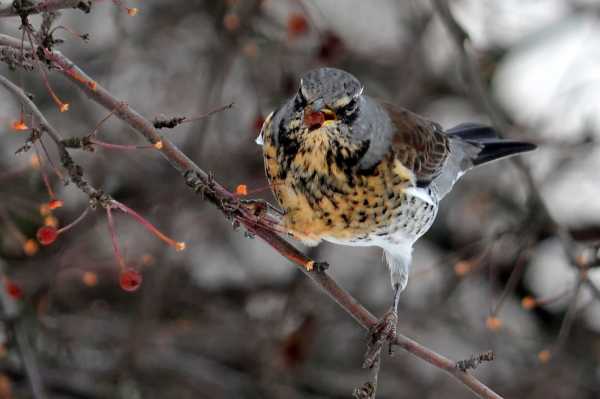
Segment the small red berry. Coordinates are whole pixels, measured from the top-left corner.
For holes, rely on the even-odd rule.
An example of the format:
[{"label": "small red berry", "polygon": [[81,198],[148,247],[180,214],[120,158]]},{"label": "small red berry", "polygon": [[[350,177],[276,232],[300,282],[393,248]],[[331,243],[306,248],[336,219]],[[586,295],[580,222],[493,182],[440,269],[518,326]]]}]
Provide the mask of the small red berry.
[{"label": "small red berry", "polygon": [[142,282],[142,275],[137,270],[129,268],[121,272],[119,281],[122,289],[126,291],[131,292],[136,291],[140,286]]},{"label": "small red berry", "polygon": [[38,241],[43,245],[50,245],[55,241],[58,236],[58,232],[56,228],[51,226],[43,226],[38,229],[36,236]]},{"label": "small red berry", "polygon": [[331,31],[326,31],[323,35],[321,42],[319,46],[317,55],[318,59],[322,62],[330,62],[336,58],[343,53],[344,49],[344,44],[341,38],[335,33]]},{"label": "small red berry", "polygon": [[306,18],[303,14],[299,13],[292,13],[289,17],[287,22],[287,26],[288,34],[290,38],[296,37],[305,34],[308,30],[308,23]]},{"label": "small red berry", "polygon": [[16,284],[9,280],[5,280],[5,288],[8,295],[12,298],[16,300],[20,300],[23,296],[23,292],[21,288]]}]

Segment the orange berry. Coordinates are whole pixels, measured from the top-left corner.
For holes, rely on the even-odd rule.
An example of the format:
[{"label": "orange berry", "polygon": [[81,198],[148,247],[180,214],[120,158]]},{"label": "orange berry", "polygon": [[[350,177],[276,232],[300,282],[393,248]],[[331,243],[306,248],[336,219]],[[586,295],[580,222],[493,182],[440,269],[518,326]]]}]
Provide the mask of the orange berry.
[{"label": "orange berry", "polygon": [[163,142],[159,140],[160,141],[155,142],[153,145],[155,149],[159,150],[163,148]]},{"label": "orange berry", "polygon": [[52,199],[48,204],[49,209],[52,210],[59,208],[60,208],[64,205],[64,201],[57,199]]},{"label": "orange berry", "polygon": [[186,243],[184,242],[177,242],[176,241],[175,246],[176,251],[182,251],[186,249]]},{"label": "orange berry", "polygon": [[135,269],[130,268],[121,272],[119,280],[120,285],[123,290],[130,292],[136,291],[140,286],[142,282],[142,275]]},{"label": "orange berry", "polygon": [[149,254],[145,254],[144,256],[143,254],[141,261],[144,266],[149,266],[153,264],[154,262],[154,258],[153,256]]},{"label": "orange berry", "polygon": [[97,83],[93,81],[89,81],[87,84],[90,89],[95,91],[97,87]]},{"label": "orange berry", "polygon": [[537,303],[535,299],[533,297],[529,296],[524,296],[521,301],[521,305],[524,309],[529,310],[530,310],[536,307]]},{"label": "orange berry", "polygon": [[289,17],[287,23],[287,28],[289,37],[296,37],[305,34],[308,30],[308,23],[306,17],[301,13],[292,13]]},{"label": "orange berry", "polygon": [[546,363],[551,359],[552,355],[550,351],[551,350],[545,349],[538,353],[538,358],[541,363]]},{"label": "orange berry", "polygon": [[462,276],[468,273],[471,269],[471,263],[467,261],[458,261],[454,266],[454,271],[456,275],[461,276]]},{"label": "orange berry", "polygon": [[38,240],[41,244],[46,246],[51,244],[55,241],[58,236],[58,232],[56,228],[49,226],[43,226],[38,229],[36,236]]},{"label": "orange berry", "polygon": [[235,190],[236,195],[240,196],[244,196],[248,195],[248,192],[247,185],[243,184],[241,184],[237,186]]},{"label": "orange berry", "polygon": [[489,316],[486,320],[486,326],[489,330],[494,331],[498,331],[502,326],[502,320],[494,316]]},{"label": "orange berry", "polygon": [[51,215],[44,217],[44,225],[47,226],[55,228],[57,228],[59,223],[57,218]]},{"label": "orange berry", "polygon": [[24,131],[29,129],[29,128],[22,119],[21,120],[17,120],[12,122],[11,124],[11,128],[16,131]]},{"label": "orange berry", "polygon": [[139,13],[139,9],[134,7],[132,8],[127,8],[127,12],[129,16],[135,16]]},{"label": "orange berry", "polygon": [[23,245],[23,249],[24,253],[28,256],[32,256],[36,254],[39,249],[39,247],[36,241],[32,239],[27,239]]},{"label": "orange berry", "polygon": [[96,286],[98,283],[98,277],[96,273],[88,271],[87,271],[83,273],[82,277],[82,281],[86,286],[91,287]]},{"label": "orange berry", "polygon": [[67,103],[60,103],[59,106],[59,110],[61,113],[66,112],[69,110],[69,104]]}]

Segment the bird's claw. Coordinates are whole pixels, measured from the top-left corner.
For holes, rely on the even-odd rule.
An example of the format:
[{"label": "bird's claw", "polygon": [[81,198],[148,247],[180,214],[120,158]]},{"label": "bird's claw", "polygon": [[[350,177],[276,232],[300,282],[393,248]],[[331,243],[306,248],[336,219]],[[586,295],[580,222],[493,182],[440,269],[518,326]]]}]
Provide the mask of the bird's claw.
[{"label": "bird's claw", "polygon": [[381,350],[386,342],[386,340],[389,344],[389,354],[392,355],[392,344],[396,337],[398,318],[397,311],[392,307],[369,331],[367,347],[362,367],[365,368],[371,368],[375,363],[376,359],[380,356]]}]

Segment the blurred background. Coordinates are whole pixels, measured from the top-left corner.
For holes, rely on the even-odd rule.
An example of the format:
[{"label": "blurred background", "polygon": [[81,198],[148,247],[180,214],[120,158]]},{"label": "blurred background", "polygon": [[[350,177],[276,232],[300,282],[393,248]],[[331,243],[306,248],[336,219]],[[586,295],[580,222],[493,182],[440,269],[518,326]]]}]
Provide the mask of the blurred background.
[{"label": "blurred background", "polygon": [[[191,192],[177,173],[153,149],[121,150],[95,146],[95,152],[71,151],[92,183],[142,215],[168,235],[188,246],[179,253],[153,236],[129,215],[114,210],[117,236],[127,264],[144,278],[132,293],[123,289],[104,211],[95,211],[49,246],[40,246],[35,239],[39,226],[66,226],[86,209],[88,198],[72,185],[64,186],[52,165],[60,164],[52,142],[45,140],[51,163],[41,148],[15,155],[29,135],[15,128],[21,105],[5,90],[0,90],[0,269],[3,286],[3,317],[0,326],[0,399],[33,397],[27,371],[33,362],[48,398],[348,398],[369,376],[361,367],[366,333],[292,265],[259,240],[248,239],[213,207]],[[400,332],[457,361],[480,351],[494,350],[498,359],[473,371],[481,380],[506,398],[595,398],[600,396],[600,291],[600,276],[594,268],[600,237],[600,154],[597,144],[600,137],[600,0],[458,0],[450,2],[452,11],[471,36],[480,73],[502,117],[511,123],[505,135],[540,144],[540,149],[523,157],[552,216],[573,235],[580,247],[574,264],[568,259],[558,237],[538,218],[525,177],[507,160],[468,173],[443,202],[436,224],[416,247],[412,277],[400,304]],[[58,48],[114,95],[150,119],[159,116],[199,116],[233,101],[233,108],[161,132],[227,188],[246,185],[251,196],[273,201],[264,175],[261,148],[254,143],[264,117],[296,91],[301,73],[324,64],[348,70],[365,84],[367,94],[404,106],[448,127],[463,122],[491,122],[462,73],[461,60],[451,36],[428,1],[293,0],[165,1],[156,0],[116,2],[95,0],[91,13],[65,9],[55,24],[89,36],[87,43],[60,28],[54,36],[66,40]],[[382,315],[392,300],[389,277],[379,249],[324,245],[302,249],[317,259],[329,261],[331,275],[374,314]],[[46,89],[41,72],[14,71],[2,62],[0,73],[33,94],[35,103],[64,137],[88,136],[108,113],[55,73],[49,72],[49,84],[71,110],[61,114]],[[398,349],[394,358],[384,357],[379,386],[379,398],[470,398],[472,394],[441,371]],[[137,134],[111,117],[99,127],[98,140],[124,145],[145,144]],[[0,18],[0,32],[20,38],[19,17]],[[50,198],[43,174],[63,207],[48,209]],[[40,15],[29,18],[37,30]]]}]

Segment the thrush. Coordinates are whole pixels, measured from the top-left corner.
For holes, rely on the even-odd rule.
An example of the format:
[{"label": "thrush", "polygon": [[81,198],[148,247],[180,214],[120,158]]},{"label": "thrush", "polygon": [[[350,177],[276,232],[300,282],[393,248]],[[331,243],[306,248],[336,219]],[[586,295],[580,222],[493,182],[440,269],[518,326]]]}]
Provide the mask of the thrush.
[{"label": "thrush", "polygon": [[491,127],[468,122],[444,131],[440,125],[403,108],[373,99],[365,94],[361,82],[348,72],[332,68],[320,68],[308,72],[301,78],[298,92],[268,116],[263,125],[257,143],[262,144],[266,175],[283,212],[281,226],[294,237],[309,245],[315,245],[323,240],[348,246],[376,246],[383,249],[390,272],[393,291],[393,305],[372,330],[371,355],[379,351],[383,342],[394,337],[398,318],[397,311],[399,296],[408,283],[413,245],[431,226],[436,216],[439,203],[462,175],[473,167],[502,158],[534,149],[535,144],[501,139]]}]

